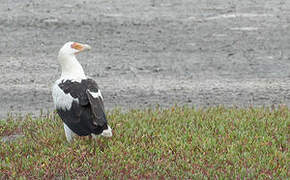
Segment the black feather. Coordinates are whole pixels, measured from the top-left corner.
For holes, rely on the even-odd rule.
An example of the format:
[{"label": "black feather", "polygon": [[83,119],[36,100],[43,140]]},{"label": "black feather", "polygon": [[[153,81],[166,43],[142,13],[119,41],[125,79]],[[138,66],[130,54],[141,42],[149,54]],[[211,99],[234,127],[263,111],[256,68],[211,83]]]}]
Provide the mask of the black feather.
[{"label": "black feather", "polygon": [[74,100],[71,107],[69,110],[57,109],[58,114],[66,125],[74,132],[80,136],[88,135],[92,133],[97,134],[102,134],[103,130],[107,129],[107,121],[106,116],[104,110],[104,106],[102,98],[94,98],[89,92],[97,93],[99,90],[97,83],[91,79],[85,79],[80,82],[77,82],[69,80],[63,80],[58,86],[63,90],[65,94],[70,94],[74,98],[78,99],[78,102]]}]

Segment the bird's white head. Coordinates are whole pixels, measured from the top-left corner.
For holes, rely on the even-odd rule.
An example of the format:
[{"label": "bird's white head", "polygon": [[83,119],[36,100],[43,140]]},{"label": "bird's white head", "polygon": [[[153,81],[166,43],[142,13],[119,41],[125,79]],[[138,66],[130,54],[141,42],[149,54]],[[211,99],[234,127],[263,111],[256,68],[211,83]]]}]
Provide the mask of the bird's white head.
[{"label": "bird's white head", "polygon": [[60,49],[59,54],[60,55],[75,55],[81,52],[86,51],[91,49],[91,47],[89,45],[75,42],[68,42]]},{"label": "bird's white head", "polygon": [[88,45],[75,42],[68,42],[59,50],[58,59],[60,64],[62,68],[62,78],[71,78],[79,80],[85,78],[85,75],[83,69],[81,65],[76,58],[75,55],[81,52],[86,51],[91,49],[92,48]]}]

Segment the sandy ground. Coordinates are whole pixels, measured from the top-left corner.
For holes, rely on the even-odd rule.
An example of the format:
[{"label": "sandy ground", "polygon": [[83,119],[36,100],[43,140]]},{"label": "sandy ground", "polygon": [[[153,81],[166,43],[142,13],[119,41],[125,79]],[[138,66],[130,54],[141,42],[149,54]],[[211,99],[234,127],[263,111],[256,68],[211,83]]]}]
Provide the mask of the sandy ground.
[{"label": "sandy ground", "polygon": [[88,75],[94,78],[102,89],[107,109],[118,107],[125,109],[146,107],[160,104],[163,108],[175,104],[205,107],[218,105],[233,106],[268,106],[282,104],[290,105],[290,0],[176,0],[23,0],[0,0],[0,118],[4,118],[8,112],[19,113],[38,113],[41,109],[45,111],[53,109],[51,93],[51,86],[60,75],[60,69],[56,59],[59,48],[67,41],[76,41],[90,44],[94,50],[79,55],[78,58]]}]

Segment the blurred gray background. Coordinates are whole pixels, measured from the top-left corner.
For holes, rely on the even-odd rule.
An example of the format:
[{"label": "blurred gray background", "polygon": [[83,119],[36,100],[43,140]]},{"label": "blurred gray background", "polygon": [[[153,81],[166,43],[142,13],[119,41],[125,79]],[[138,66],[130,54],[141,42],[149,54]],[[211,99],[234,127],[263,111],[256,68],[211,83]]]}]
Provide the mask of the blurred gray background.
[{"label": "blurred gray background", "polygon": [[92,51],[81,54],[77,57],[84,68],[87,75],[95,79],[101,87],[107,109],[118,107],[124,109],[149,107],[158,104],[165,108],[174,104],[204,107],[220,105],[245,107],[252,106],[268,106],[282,104],[290,105],[290,0],[284,0],[172,0],[20,0],[0,0],[0,118],[5,118],[8,112],[24,114],[30,112],[37,114],[41,108],[45,111],[53,109],[51,93],[51,87],[56,79],[60,77],[60,69],[56,58],[59,49],[66,41],[75,41],[89,44],[93,47]]}]

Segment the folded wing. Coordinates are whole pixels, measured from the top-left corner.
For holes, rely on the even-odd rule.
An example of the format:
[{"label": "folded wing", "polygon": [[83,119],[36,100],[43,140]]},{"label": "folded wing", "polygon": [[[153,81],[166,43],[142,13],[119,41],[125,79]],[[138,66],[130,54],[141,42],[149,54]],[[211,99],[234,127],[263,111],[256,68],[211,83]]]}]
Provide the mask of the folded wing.
[{"label": "folded wing", "polygon": [[[58,93],[53,93],[60,97],[54,97],[55,102],[57,111],[64,123],[75,133],[81,136],[88,135],[92,133],[97,134],[102,134],[103,130],[108,129],[107,125],[107,121],[104,109],[103,99],[100,91],[96,82],[91,79],[85,79],[80,82],[77,82],[69,80],[65,80],[61,81],[53,91],[62,91]],[[65,100],[66,107],[58,106],[58,104],[62,104]]]}]

